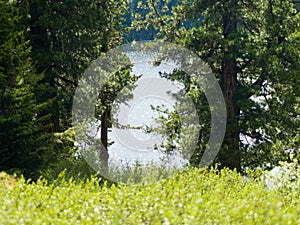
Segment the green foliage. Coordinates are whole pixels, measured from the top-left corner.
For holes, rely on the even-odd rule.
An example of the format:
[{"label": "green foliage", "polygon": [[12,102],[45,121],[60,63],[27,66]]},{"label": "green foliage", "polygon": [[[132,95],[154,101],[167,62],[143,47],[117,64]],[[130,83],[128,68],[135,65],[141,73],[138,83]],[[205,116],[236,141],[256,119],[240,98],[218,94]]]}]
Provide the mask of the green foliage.
[{"label": "green foliage", "polygon": [[42,179],[35,183],[28,183],[22,179],[8,188],[0,183],[0,198],[3,204],[0,205],[0,222],[6,224],[119,224],[271,224],[299,224],[299,191],[283,189],[279,191],[266,189],[260,181],[250,177],[246,179],[236,172],[225,169],[221,171],[210,170],[190,169],[189,171],[179,172],[174,176],[150,185],[109,185],[98,178],[93,177],[84,182],[77,182],[73,180],[65,180],[62,173],[55,182],[48,184],[46,180]]},{"label": "green foliage", "polygon": [[[124,35],[124,42],[139,41],[150,40],[154,40],[159,31],[156,27],[146,23],[147,22],[149,15],[150,10],[147,6],[147,0],[129,0],[128,4],[128,8],[126,13],[124,16],[125,20],[124,23],[126,31]],[[161,0],[159,4],[160,8],[164,7],[165,13],[170,13],[170,10],[180,2],[179,0],[163,1]],[[141,26],[139,25],[145,21],[145,26]]]},{"label": "green foliage", "polygon": [[[200,125],[197,128],[199,129],[198,142],[196,148],[192,157],[190,161],[191,165],[197,166],[201,159],[202,155],[206,148],[210,133],[209,134],[209,130],[211,125],[210,120],[210,110],[209,105],[202,90],[198,86],[196,80],[192,79],[190,75],[185,73],[184,71],[174,70],[171,74],[164,73],[160,76],[166,78],[172,81],[178,81],[184,85],[184,89],[180,91],[177,95],[172,95],[180,102],[181,106],[180,107],[181,115],[190,115],[190,105],[187,103],[187,106],[184,105],[187,101],[186,98],[190,98],[194,104],[195,108],[197,112],[198,120]],[[180,140],[179,134],[180,130],[181,123],[180,118],[176,110],[172,112],[166,110],[162,112],[168,116],[160,116],[159,121],[162,125],[162,131],[167,137],[166,149],[174,147],[176,141]],[[182,154],[184,155],[187,149],[192,149],[196,146],[189,146],[194,141],[190,140],[185,143],[181,143]],[[186,132],[186,136],[190,136],[192,140],[193,139],[193,135],[189,135],[194,132],[190,130]],[[163,111],[159,107],[154,110]],[[190,158],[191,156],[185,155],[186,158]],[[178,149],[178,146],[175,147]]]},{"label": "green foliage", "polygon": [[[81,171],[86,165],[83,159],[77,159],[72,128],[68,129],[71,123],[72,96],[82,74],[91,62],[101,54],[121,43],[124,32],[123,25],[131,25],[131,30],[125,41],[153,38],[155,34],[164,39],[185,46],[193,51],[211,67],[223,89],[229,112],[235,115],[229,119],[224,147],[217,161],[229,166],[234,161],[233,167],[272,167],[283,160],[288,160],[291,153],[299,160],[300,120],[299,94],[300,90],[299,43],[300,39],[299,24],[299,0],[239,1],[170,0],[166,1],[156,0],[141,1],[137,0],[128,1],[84,0],[48,1],[28,0],[20,1],[0,0],[0,170],[18,171],[28,177],[37,178],[42,170],[49,166],[47,171],[48,177],[54,177],[65,168],[69,177]],[[205,148],[210,129],[210,114],[205,96],[189,77],[180,70],[162,76],[179,81],[185,85],[185,90],[195,103],[201,124],[198,145],[191,163],[197,165]],[[99,95],[97,106],[97,116],[101,117],[105,109],[110,115],[111,105],[116,99],[121,101],[130,98],[130,93],[138,76],[130,75],[130,68],[123,68],[107,84]],[[167,118],[160,117],[168,134],[166,146],[169,151],[173,148],[174,141],[180,138],[178,134],[180,121],[176,112],[171,112]],[[234,82],[229,85],[231,89],[226,89],[231,77]],[[115,121],[108,121],[106,129]],[[88,170],[81,174],[91,174]],[[225,96],[231,91],[232,96]]]},{"label": "green foliage", "polygon": [[18,180],[16,176],[12,176],[4,172],[0,172],[0,186],[4,186],[8,188],[10,188],[14,186],[17,182]]},{"label": "green foliage", "polygon": [[126,5],[126,1],[86,0],[48,1],[26,0],[28,1],[22,1],[20,6],[27,10],[28,17],[24,22],[32,48],[31,55],[38,72],[46,74],[44,78],[41,82],[40,88],[35,91],[40,101],[50,101],[51,103],[44,113],[51,113],[51,119],[47,122],[52,124],[52,132],[58,132],[63,131],[69,127],[71,123],[71,118],[72,96],[80,78],[85,70],[101,53],[109,50],[121,42],[121,28],[122,20],[121,16],[125,13]]},{"label": "green foliage", "polygon": [[[243,167],[272,166],[277,165],[279,161],[287,159],[289,154],[288,148],[299,153],[299,84],[300,78],[299,29],[300,19],[297,7],[298,1],[292,2],[288,0],[280,1],[227,1],[183,0],[169,9],[170,0],[165,2],[149,0],[143,7],[149,12],[145,19],[138,20],[135,24],[144,27],[152,26],[159,31],[157,35],[164,40],[169,41],[185,46],[193,51],[210,66],[219,81],[222,88],[227,106],[227,129],[222,149],[216,161],[229,166],[233,164],[237,168]],[[182,77],[178,77],[178,72],[170,76],[177,80],[182,81]],[[204,98],[199,97],[196,104],[203,105]],[[210,125],[206,124],[205,129],[207,134]],[[209,121],[209,114],[205,113],[203,115]],[[201,94],[201,89],[195,91]]]},{"label": "green foliage", "polygon": [[68,180],[72,179],[76,176],[76,181],[82,181],[87,179],[96,174],[96,172],[87,164],[86,160],[80,157],[70,156],[69,156],[56,161],[54,165],[54,163],[45,170],[43,172],[43,178],[47,179],[48,182],[52,183],[56,181],[62,172],[64,175],[64,179]]},{"label": "green foliage", "polygon": [[110,111],[113,105],[114,104],[117,108],[117,105],[133,97],[131,91],[136,87],[135,82],[141,77],[139,76],[131,73],[131,66],[127,66],[126,68],[122,68],[118,71],[111,75],[110,78],[105,84],[102,88],[99,94],[96,105],[96,117],[100,119],[100,117],[103,112],[103,111],[109,109]]},{"label": "green foliage", "polygon": [[1,1],[0,31],[1,35],[0,44],[0,104],[1,108],[0,115],[0,170],[17,169],[27,177],[38,178],[40,169],[44,171],[46,167],[50,166],[49,171],[56,167],[56,174],[59,169],[72,168],[76,164],[73,159],[75,150],[74,145],[74,140],[68,129],[71,123],[72,96],[82,74],[89,64],[103,52],[107,51],[121,42],[122,16],[125,12],[126,6],[126,1],[92,1],[88,0],[48,1],[24,0],[26,1]]},{"label": "green foliage", "polygon": [[266,171],[262,176],[263,182],[264,180],[267,185],[267,187],[272,189],[275,188],[279,191],[287,193],[288,192],[299,192],[300,190],[299,170],[300,171],[299,165],[299,161],[292,155],[291,158],[291,162],[279,162],[280,166],[276,167],[270,171]]},{"label": "green foliage", "polygon": [[63,171],[64,177],[67,180],[72,179],[70,178],[75,177],[79,180],[83,180],[88,178],[92,175],[97,174],[88,164],[81,154],[77,145],[75,145],[75,132],[73,126],[63,132],[54,133],[53,146],[53,150],[55,154],[51,161],[47,164],[47,167],[42,170],[42,176],[50,182],[52,182],[56,180]]},{"label": "green foliage", "polygon": [[16,170],[22,173],[27,177],[38,178],[38,170],[42,168],[48,157],[45,153],[50,136],[45,134],[45,128],[41,122],[47,118],[44,117],[37,117],[37,115],[46,105],[42,103],[38,104],[34,95],[35,87],[42,76],[36,74],[33,68],[29,55],[30,49],[27,41],[25,41],[24,34],[20,27],[20,16],[18,12],[14,1],[1,0],[0,3],[0,22],[1,26],[0,31],[1,35],[0,44],[0,170],[14,171]]}]

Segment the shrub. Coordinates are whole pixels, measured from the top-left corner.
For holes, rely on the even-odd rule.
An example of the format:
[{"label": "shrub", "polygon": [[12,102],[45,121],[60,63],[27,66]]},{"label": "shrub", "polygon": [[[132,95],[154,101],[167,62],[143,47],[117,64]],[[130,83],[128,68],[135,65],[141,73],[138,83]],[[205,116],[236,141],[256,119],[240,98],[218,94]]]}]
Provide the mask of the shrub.
[{"label": "shrub", "polygon": [[2,203],[0,207],[0,222],[6,224],[300,224],[299,191],[295,189],[289,191],[268,190],[260,180],[249,175],[247,180],[239,173],[225,169],[220,171],[204,169],[191,169],[187,171],[179,171],[170,177],[151,184],[110,185],[95,176],[81,182],[75,182],[71,179],[65,180],[63,174],[56,181],[49,184],[44,178],[35,183],[28,183],[22,178],[10,189],[1,189],[0,196]]}]

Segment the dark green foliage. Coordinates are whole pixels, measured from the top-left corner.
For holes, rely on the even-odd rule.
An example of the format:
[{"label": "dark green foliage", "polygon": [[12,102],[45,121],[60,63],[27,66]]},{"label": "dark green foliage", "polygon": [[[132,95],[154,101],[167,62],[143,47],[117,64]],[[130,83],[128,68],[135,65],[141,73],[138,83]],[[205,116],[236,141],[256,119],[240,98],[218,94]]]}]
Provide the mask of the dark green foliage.
[{"label": "dark green foliage", "polygon": [[[175,96],[180,103],[184,105],[186,99],[185,95],[187,95],[193,102],[197,111],[199,122],[199,130],[198,141],[197,146],[190,161],[191,165],[196,166],[198,165],[201,159],[202,155],[206,148],[210,133],[211,122],[210,119],[211,115],[210,112],[209,105],[204,94],[201,89],[197,86],[197,82],[191,79],[191,76],[182,71],[174,70],[171,74],[165,73],[161,74],[161,76],[168,79],[173,81],[176,80],[183,84],[184,88],[179,94]],[[179,130],[181,121],[179,115],[175,111],[171,112],[165,111],[164,113],[168,115],[167,117],[163,116],[159,120],[163,125],[163,132],[165,132],[167,136],[167,142],[166,149],[168,149],[168,146],[172,146],[175,140],[179,138]],[[181,108],[186,108],[186,113],[181,112],[181,114],[187,115],[191,112],[189,112],[189,106],[181,106]],[[183,149],[192,149],[187,146],[185,142],[185,146],[182,146]],[[158,107],[156,111],[161,111]]]},{"label": "dark green foliage", "polygon": [[125,11],[125,1],[108,1],[100,0],[96,1],[88,0],[46,1],[27,0],[22,2],[23,6],[28,8],[29,19],[25,21],[32,49],[31,55],[38,72],[43,72],[45,75],[40,87],[37,91],[39,101],[51,100],[51,104],[46,111],[51,113],[52,117],[48,122],[52,125],[51,132],[59,132],[65,130],[70,126],[71,118],[72,96],[82,74],[90,63],[98,57],[103,52],[105,52],[122,41],[119,31],[121,30],[121,16]]},{"label": "dark green foliage", "polygon": [[[227,129],[223,146],[217,160],[223,166],[234,168],[264,166],[274,166],[281,160],[288,159],[289,149],[299,153],[299,92],[300,72],[299,63],[300,59],[299,50],[300,41],[299,36],[300,17],[296,10],[297,5],[288,0],[284,1],[239,1],[235,0],[223,1],[184,0],[170,11],[167,6],[170,1],[165,2],[166,7],[161,7],[161,1],[155,1],[149,0],[145,7],[150,11],[145,21],[138,22],[142,26],[153,26],[160,31],[158,35],[167,41],[171,41],[184,46],[192,50],[211,67],[217,78],[223,91],[227,107]],[[199,104],[204,101],[200,98]],[[174,73],[174,79],[178,79]]]},{"label": "dark green foliage", "polygon": [[144,19],[148,12],[148,11],[144,6],[146,2],[145,0],[142,1],[138,0],[130,0],[128,4],[128,9],[125,15],[124,16],[125,19],[124,24],[126,27],[126,31],[125,35],[124,42],[139,41],[148,40],[152,40],[154,39],[157,32],[153,27],[153,26],[145,28],[140,28],[133,26],[135,19]]},{"label": "dark green foliage", "polygon": [[[197,0],[140,1],[136,0],[129,1],[126,8],[126,1],[86,0],[44,1],[32,0],[16,1],[0,0],[0,13],[0,170],[18,170],[26,175],[35,178],[39,175],[38,171],[43,170],[50,165],[50,172],[58,162],[61,168],[74,166],[76,160],[73,136],[68,133],[71,122],[72,98],[78,82],[86,68],[102,53],[122,43],[122,35],[126,34],[125,41],[153,39],[155,35],[164,39],[184,46],[192,50],[211,67],[222,87],[227,105],[228,116],[227,131],[223,147],[216,161],[231,168],[254,167],[261,165],[271,167],[277,164],[281,160],[289,160],[290,151],[299,158],[300,133],[299,108],[300,79],[299,56],[300,34],[299,1],[281,0],[256,1],[220,0],[213,1]],[[164,74],[168,79],[177,80],[185,85],[185,90],[195,103],[201,125],[198,147],[191,162],[197,165],[205,148],[210,130],[210,116],[209,107],[204,95],[182,71],[174,71],[174,74]],[[101,91],[97,105],[97,116],[105,119],[107,126],[103,131],[107,136],[107,131],[113,121],[103,115],[104,110],[110,115],[110,108],[121,89],[124,95],[117,100],[125,100],[130,97],[130,93],[138,76],[130,76],[130,68],[123,68]],[[168,148],[172,149],[172,141],[178,137],[177,130],[180,123],[177,113],[172,113],[168,119],[165,128],[169,131]],[[123,25],[132,27],[124,30]]]},{"label": "dark green foliage", "polygon": [[[74,163],[70,158],[74,157],[76,150],[73,146],[74,142],[74,138],[69,138],[67,132],[63,132],[70,127],[71,123],[72,98],[77,84],[83,73],[93,60],[116,45],[121,42],[121,33],[120,35],[122,21],[121,16],[125,13],[126,1],[107,1],[102,0],[94,1],[90,0],[46,1],[27,0],[23,1],[18,1],[15,6],[15,10],[19,11],[22,17],[18,26],[25,36],[30,42],[31,51],[28,51],[31,57],[37,73],[44,75],[29,84],[33,96],[36,103],[40,105],[39,110],[34,113],[35,122],[40,126],[47,126],[47,132],[53,137],[44,143],[49,146],[44,151],[46,158],[40,161],[51,170],[58,164],[62,167],[63,164]],[[31,145],[31,148],[37,148],[43,146],[43,144],[39,146],[32,145],[28,142],[23,144],[24,149]],[[32,169],[40,169],[33,163],[31,163]],[[28,133],[29,137],[38,140],[35,136]],[[21,121],[19,122],[25,127],[30,127]],[[23,152],[24,156],[28,153]],[[34,77],[27,75],[32,79]]]},{"label": "dark green foliage", "polygon": [[[157,28],[150,24],[145,24],[145,27],[137,26],[137,21],[146,21],[148,17],[148,15],[150,11],[148,7],[146,6],[147,2],[147,0],[129,0],[127,13],[124,16],[125,19],[124,24],[126,27],[127,32],[125,33],[124,38],[124,42],[139,41],[150,40],[154,40],[159,31]],[[179,0],[175,0],[167,1],[166,8],[164,4],[166,1],[162,0],[160,1],[159,2],[159,7],[161,10],[163,6],[164,7],[166,14],[170,14],[172,7],[176,6],[180,1]]]},{"label": "dark green foliage", "polygon": [[23,32],[20,28],[20,17],[14,3],[10,1],[0,0],[0,22],[1,26],[0,31],[1,35],[0,44],[0,170],[6,170],[11,171],[18,170],[27,177],[37,178],[39,172],[33,172],[41,169],[48,156],[45,155],[47,142],[50,137],[45,134],[45,127],[41,125],[45,117],[41,117],[37,118],[37,114],[44,108],[44,104],[37,104],[34,93],[37,83],[42,77],[35,73],[29,57],[30,52],[29,43],[25,41]]},{"label": "dark green foliage", "polygon": [[[48,133],[64,131],[70,126],[71,118],[72,96],[82,74],[89,64],[101,54],[119,43],[121,39],[119,32],[121,28],[121,16],[125,11],[125,1],[115,1],[41,1],[29,0],[9,3],[4,0],[1,15],[1,70],[1,87],[4,93],[1,97],[2,115],[11,117],[2,121],[1,135],[3,152],[1,159],[9,164],[0,168],[5,169],[13,167],[20,168],[18,165],[30,166],[31,170],[39,170],[39,164],[54,165],[69,154],[75,154],[69,151],[67,146],[57,145],[58,137],[44,140],[44,136],[40,134],[40,129],[46,127]],[[43,149],[46,158],[41,158],[36,162],[30,161],[26,157],[33,159],[40,155],[40,149]],[[9,156],[6,145],[10,145],[18,156],[13,155]],[[36,76],[30,64],[29,55],[32,59],[36,73],[44,76]],[[27,37],[30,41],[29,43],[24,41]],[[17,138],[13,135],[17,133]],[[42,148],[47,145],[47,149]]]}]

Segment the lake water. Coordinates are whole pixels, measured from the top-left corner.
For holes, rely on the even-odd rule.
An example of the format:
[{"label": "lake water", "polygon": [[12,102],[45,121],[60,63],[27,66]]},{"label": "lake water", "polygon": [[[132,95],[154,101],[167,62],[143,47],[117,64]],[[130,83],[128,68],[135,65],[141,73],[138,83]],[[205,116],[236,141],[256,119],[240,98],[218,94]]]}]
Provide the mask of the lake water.
[{"label": "lake water", "polygon": [[183,87],[180,83],[171,81],[161,77],[158,72],[165,72],[169,73],[174,70],[175,66],[170,63],[162,63],[158,66],[152,66],[153,58],[133,53],[127,53],[128,56],[133,64],[132,73],[138,75],[143,75],[137,82],[137,86],[132,92],[133,98],[125,102],[118,105],[118,109],[113,111],[113,117],[117,120],[119,124],[126,126],[127,125],[145,128],[143,129],[121,129],[114,125],[108,135],[113,144],[108,147],[109,157],[109,164],[117,165],[124,164],[133,164],[137,161],[142,164],[154,163],[158,165],[172,166],[180,167],[188,163],[188,160],[183,158],[180,154],[175,152],[173,155],[167,155],[160,146],[163,140],[163,136],[152,132],[147,133],[143,130],[149,127],[154,127],[158,126],[156,119],[160,114],[156,111],[151,109],[151,106],[162,106],[166,109],[173,110],[176,100],[172,97],[172,93],[178,93]]}]

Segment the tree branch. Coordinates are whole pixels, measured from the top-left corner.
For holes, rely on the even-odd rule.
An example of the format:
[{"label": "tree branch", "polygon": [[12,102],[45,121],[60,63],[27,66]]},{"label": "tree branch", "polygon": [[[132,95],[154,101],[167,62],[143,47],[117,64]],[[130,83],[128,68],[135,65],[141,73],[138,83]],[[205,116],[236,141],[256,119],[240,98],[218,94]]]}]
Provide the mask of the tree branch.
[{"label": "tree branch", "polygon": [[56,79],[57,78],[68,84],[72,85],[74,87],[78,86],[77,85],[77,83],[73,81],[59,75],[56,75]]}]

